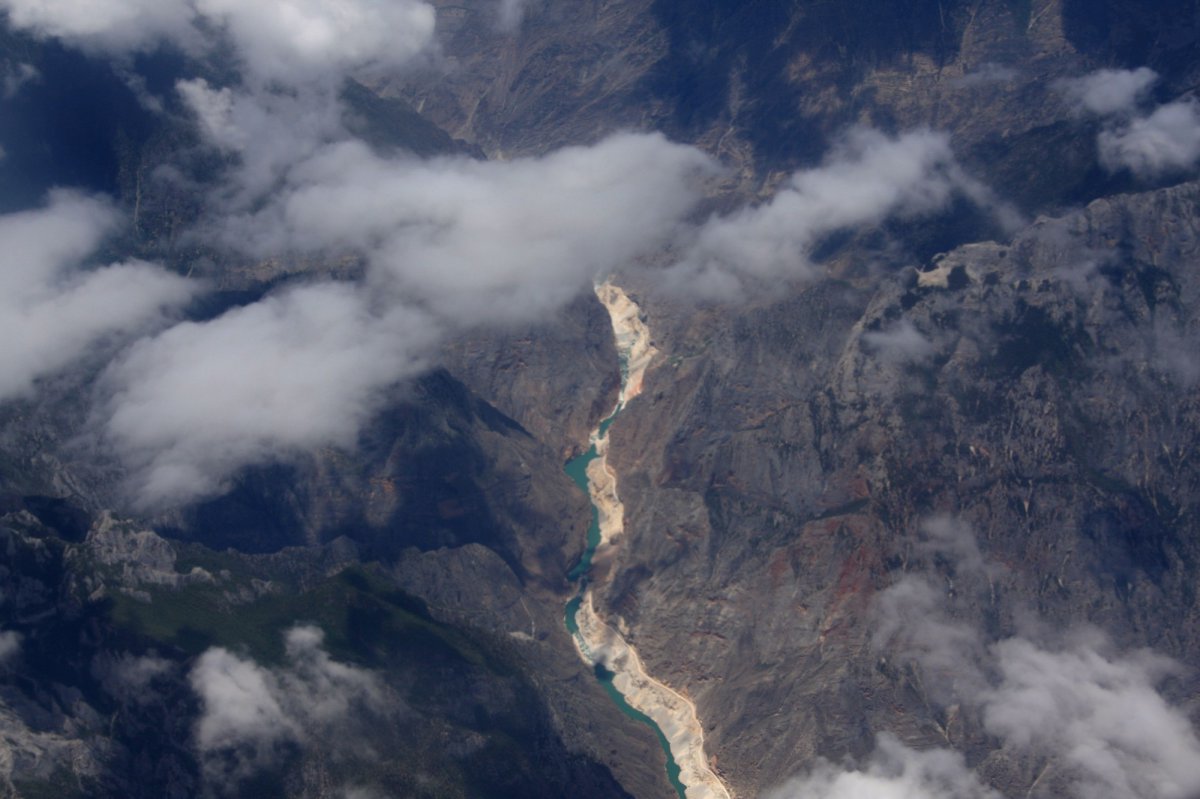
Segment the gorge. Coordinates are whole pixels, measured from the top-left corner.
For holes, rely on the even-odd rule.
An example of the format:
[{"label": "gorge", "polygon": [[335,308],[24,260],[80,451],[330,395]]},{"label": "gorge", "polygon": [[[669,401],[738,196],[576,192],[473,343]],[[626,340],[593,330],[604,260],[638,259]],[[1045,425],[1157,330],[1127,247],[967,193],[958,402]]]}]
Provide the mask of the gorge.
[{"label": "gorge", "polygon": [[618,629],[625,626],[619,618],[615,625],[604,620],[596,610],[593,586],[608,582],[623,535],[624,509],[618,494],[617,476],[607,462],[608,431],[628,402],[640,395],[646,371],[657,354],[649,328],[641,318],[640,309],[621,288],[608,281],[596,286],[596,295],[610,316],[621,366],[622,380],[616,406],[591,435],[589,450],[566,465],[567,474],[590,495],[593,517],[588,533],[588,547],[571,577],[579,582],[579,592],[566,607],[566,623],[581,656],[613,690],[614,700],[634,718],[652,725],[667,753],[669,778],[682,799],[730,799],[730,794],[709,765],[704,750],[703,729],[693,704],[683,695],[647,674],[641,658]]}]

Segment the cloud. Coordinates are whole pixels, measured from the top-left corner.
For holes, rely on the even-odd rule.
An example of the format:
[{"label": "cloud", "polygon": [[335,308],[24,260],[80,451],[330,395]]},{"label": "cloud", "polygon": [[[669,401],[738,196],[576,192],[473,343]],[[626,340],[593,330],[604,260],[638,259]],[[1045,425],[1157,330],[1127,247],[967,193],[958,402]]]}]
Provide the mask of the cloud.
[{"label": "cloud", "polygon": [[1098,136],[1098,145],[1102,164],[1110,171],[1127,168],[1140,178],[1153,178],[1168,173],[1192,168],[1200,158],[1200,107],[1195,100],[1187,99],[1160,106],[1148,116],[1136,118],[1121,127],[1102,131]]},{"label": "cloud", "polygon": [[96,415],[106,441],[131,471],[131,487],[139,505],[148,509],[188,501],[222,490],[228,479],[244,466],[269,462],[320,446],[353,446],[358,431],[387,398],[386,389],[426,366],[423,358],[445,331],[481,324],[536,319],[560,309],[597,278],[658,245],[695,200],[690,178],[711,166],[703,154],[655,135],[618,135],[589,148],[568,148],[544,157],[489,163],[460,158],[426,161],[380,158],[356,142],[334,144],[294,167],[267,207],[252,215],[222,219],[220,234],[228,244],[265,257],[290,251],[334,257],[353,253],[368,260],[371,274],[363,284],[327,283],[287,290],[204,323],[184,323],[132,347],[107,371],[103,387],[110,398]]},{"label": "cloud", "polygon": [[985,645],[980,633],[968,624],[951,616],[945,608],[945,590],[940,590],[927,580],[916,576],[906,576],[876,596],[873,611],[875,627],[872,642],[877,649],[918,665],[930,676],[929,687],[939,701],[949,702],[954,696],[975,694],[986,686],[982,663],[985,658]]},{"label": "cloud", "polygon": [[991,649],[1000,678],[997,686],[982,697],[985,727],[993,734],[1022,749],[1056,752],[1074,778],[1073,793],[1081,799],[1187,799],[1200,794],[1200,740],[1184,715],[1168,705],[1154,687],[1168,675],[1180,672],[1177,663],[1145,651],[1122,656],[1104,652],[1112,646],[1098,630],[1075,634],[1063,647],[1045,648],[1018,637],[998,642]]},{"label": "cloud", "polygon": [[1102,116],[1128,114],[1134,112],[1158,78],[1157,72],[1147,67],[1140,67],[1134,70],[1114,69],[1101,69],[1082,77],[1057,81],[1054,85],[1078,111],[1083,111]]},{"label": "cloud", "polygon": [[1200,107],[1194,99],[1186,98],[1159,106],[1147,115],[1138,111],[1149,90],[1158,79],[1158,74],[1145,66],[1134,70],[1103,69],[1079,78],[1059,81],[1056,85],[1078,112],[1087,112],[1105,118],[1104,129],[1098,134],[1097,144],[1102,165],[1112,173],[1126,168],[1139,178],[1152,179],[1170,173],[1190,169],[1200,160]]},{"label": "cloud", "polygon": [[0,633],[0,668],[7,667],[20,656],[22,637],[20,633],[13,631],[4,631]]},{"label": "cloud", "polygon": [[1001,794],[982,784],[967,767],[961,755],[945,749],[918,751],[906,746],[890,734],[882,733],[877,738],[875,751],[862,769],[842,769],[826,761],[820,761],[807,775],[793,779],[766,794],[764,799],[1001,799]]},{"label": "cloud", "polygon": [[[209,777],[224,781],[239,779],[276,762],[281,755],[283,744],[300,740],[304,729],[285,710],[280,701],[283,690],[276,676],[271,672],[222,648],[208,649],[200,658],[190,675],[191,686],[203,701],[203,714],[196,728],[196,744],[205,760]],[[233,757],[219,759],[213,756],[220,751],[233,752]]]},{"label": "cloud", "polygon": [[[287,290],[204,323],[188,322],[135,344],[106,371],[94,424],[130,473],[129,488],[143,509],[188,502],[222,490],[239,470],[322,446],[350,446],[395,382],[416,373],[441,334],[468,327],[543,318],[569,303],[590,281],[671,246],[682,255],[665,282],[700,292],[740,287],[741,280],[812,274],[806,253],[819,237],[840,228],[937,210],[957,194],[999,208],[985,188],[958,168],[945,136],[924,131],[891,138],[866,128],[852,131],[819,169],[797,173],[769,203],[690,228],[683,222],[701,197],[697,179],[717,171],[708,155],[655,134],[617,134],[588,147],[570,147],[536,158],[488,163],[462,157],[427,160],[379,156],[345,130],[339,94],[343,80],[359,71],[402,66],[429,49],[433,33],[433,9],[413,0],[349,0],[336,4],[307,0],[196,0],[172,11],[159,33],[187,46],[231,43],[241,81],[222,87],[194,77],[176,84],[206,143],[233,158],[207,198],[208,216],[188,234],[195,241],[260,258],[356,259],[368,267],[364,281],[351,285],[326,283]],[[44,7],[18,24],[83,42],[101,42],[111,49],[145,47],[148,33],[132,31],[128,5],[107,0],[84,20]],[[507,3],[502,14],[515,15],[520,4]]]},{"label": "cloud", "polygon": [[497,11],[497,28],[503,32],[514,32],[519,29],[525,15],[527,0],[499,0]]},{"label": "cloud", "polygon": [[215,88],[200,78],[180,81],[175,88],[195,116],[204,141],[213,147],[236,157],[237,163],[209,193],[209,205],[213,208],[218,228],[224,216],[261,205],[278,188],[291,169],[328,145],[346,138],[336,86],[312,85],[301,91],[248,90],[244,88]]},{"label": "cloud", "polygon": [[121,654],[101,653],[93,663],[92,670],[108,693],[116,698],[137,703],[148,701],[155,696],[149,689],[156,680],[171,674],[174,670],[174,664],[170,661],[154,655],[135,656],[127,653]]},{"label": "cloud", "polygon": [[[167,42],[195,55],[218,53],[240,70],[240,84],[215,89],[199,78],[179,81],[178,91],[197,116],[209,141],[218,147],[238,151],[244,168],[243,189],[252,189],[256,200],[290,165],[324,143],[344,137],[338,91],[348,75],[402,67],[432,46],[435,23],[434,8],[416,0],[256,0],[64,0],[50,4],[41,0],[0,0],[13,25],[39,36],[56,37],[87,50],[100,51],[119,60]],[[125,67],[119,68],[149,107],[159,107],[159,101],[138,88],[140,79]]]},{"label": "cloud", "polygon": [[467,324],[537,318],[566,304],[593,280],[662,245],[698,198],[694,178],[714,169],[708,158],[694,148],[671,143],[659,134],[616,134],[590,147],[568,147],[542,157],[487,163],[462,157],[427,160],[380,158],[359,142],[345,142],[325,148],[295,167],[266,210],[221,224],[227,243],[261,255],[282,251],[360,253],[371,263],[373,284],[417,301],[445,319]]},{"label": "cloud", "polygon": [[[1169,705],[1156,688],[1165,677],[1181,673],[1179,664],[1148,651],[1118,654],[1102,631],[1084,627],[1054,637],[1045,631],[985,643],[982,634],[956,614],[951,592],[939,591],[927,577],[911,573],[879,595],[876,604],[875,647],[921,668],[934,699],[945,704],[956,703],[979,710],[986,731],[1017,751],[1053,761],[1079,799],[1186,799],[1200,794],[1200,741],[1185,714]],[[965,525],[944,516],[924,525],[925,541],[917,550],[950,559],[959,573],[994,574]]]},{"label": "cloud", "polygon": [[223,25],[236,47],[251,82],[275,82],[293,86],[342,75],[352,70],[376,66],[400,66],[428,47],[433,37],[435,18],[432,6],[413,0],[342,0],[334,4],[324,0],[197,0],[197,8],[202,14]]},{"label": "cloud", "polygon": [[240,209],[253,206],[277,186],[289,169],[329,143],[347,140],[339,91],[350,73],[402,67],[432,45],[435,15],[431,6],[414,0],[349,0],[333,4],[320,0],[277,0],[249,3],[238,0],[198,0],[198,9],[221,28],[233,44],[243,75],[238,86],[214,88],[200,78],[179,81],[177,91],[196,116],[206,142],[239,156],[239,167],[212,199],[217,207]]},{"label": "cloud", "polygon": [[196,289],[195,285],[154,265],[137,260],[84,269],[84,261],[118,225],[118,216],[108,202],[75,193],[54,192],[44,208],[0,216],[0,247],[5,253],[5,268],[0,273],[0,339],[7,343],[0,350],[0,400],[31,393],[35,381],[67,367],[101,340],[141,332],[163,321],[165,311],[189,301]]},{"label": "cloud", "polygon": [[952,80],[955,85],[963,87],[974,87],[1013,81],[1019,74],[1017,70],[1011,67],[991,62],[981,65],[972,71]]},{"label": "cloud", "polygon": [[920,535],[916,547],[918,552],[939,556],[948,563],[956,576],[992,578],[1002,570],[998,567],[986,561],[970,526],[949,515],[938,515],[925,520],[920,526]]},{"label": "cloud", "polygon": [[844,228],[879,223],[891,215],[914,216],[937,211],[959,193],[1011,220],[1012,214],[994,199],[985,186],[967,175],[956,162],[947,135],[922,130],[893,137],[872,129],[857,128],[850,131],[820,167],[795,173],[774,197],[762,205],[709,219],[682,250],[682,255],[664,275],[667,286],[721,298],[738,292],[744,276],[761,279],[814,277],[815,269],[807,257],[819,237]]},{"label": "cloud", "polygon": [[331,445],[352,447],[359,428],[386,398],[385,389],[424,367],[422,359],[439,334],[425,314],[404,305],[374,302],[359,285],[327,283],[286,290],[206,322],[184,322],[156,336],[139,341],[110,366],[101,383],[111,398],[100,411],[104,437],[131,470],[131,487],[143,508],[188,501],[222,489],[225,480],[241,467],[286,458],[296,452]]},{"label": "cloud", "polygon": [[391,700],[381,680],[369,671],[332,660],[323,648],[323,633],[313,626],[295,626],[286,635],[286,664],[273,670],[220,648],[210,648],[197,661],[190,674],[190,684],[203,702],[203,711],[195,729],[195,740],[208,780],[228,787],[260,770],[279,765],[291,745],[320,743],[327,752],[334,755],[353,750],[360,754],[363,750],[358,724],[361,719],[383,713]]},{"label": "cloud", "polygon": [[1,96],[7,100],[16,96],[25,85],[40,79],[40,72],[34,67],[27,63],[20,62],[9,65],[5,70],[3,76],[3,90]]},{"label": "cloud", "polygon": [[[218,215],[204,236],[257,258],[285,253],[328,259],[357,256],[369,266],[363,285],[310,287],[199,325],[188,323],[137,346],[109,372],[110,401],[102,414],[106,437],[132,472],[137,497],[145,508],[187,501],[221,490],[237,469],[324,445],[350,446],[392,383],[415,372],[438,334],[468,327],[542,318],[559,310],[595,279],[683,238],[691,256],[671,274],[701,280],[718,255],[723,277],[808,269],[803,250],[824,232],[897,213],[918,213],[939,207],[958,191],[986,199],[986,190],[960,172],[943,137],[922,133],[896,139],[860,129],[823,168],[798,174],[771,204],[736,215],[712,220],[688,234],[683,221],[699,199],[698,178],[716,171],[707,155],[654,134],[617,134],[589,147],[568,147],[541,157],[489,163],[457,156],[427,160],[379,156],[358,141],[334,141],[297,160],[288,155],[260,177],[242,177],[243,186],[275,186],[255,211]],[[239,146],[228,120],[238,107],[238,95],[196,84],[190,88],[212,134]],[[901,327],[871,341],[887,358],[926,358],[921,334]],[[333,336],[311,335],[316,304]],[[250,104],[272,120],[283,117]],[[224,385],[218,397],[204,387]]]},{"label": "cloud", "polygon": [[150,49],[164,41],[187,43],[194,41],[196,32],[192,25],[194,13],[188,0],[35,0],[0,0],[0,8],[7,11],[12,25],[40,36],[60,38],[88,49],[110,52],[124,52]]},{"label": "cloud", "polygon": [[867,347],[875,352],[881,360],[893,364],[912,363],[926,360],[935,352],[935,347],[929,339],[916,329],[910,320],[902,319],[886,329],[864,333],[863,340]]},{"label": "cloud", "polygon": [[431,43],[435,21],[433,7],[415,0],[342,0],[336,3],[313,0],[103,0],[0,0],[14,26],[44,37],[55,37],[87,49],[119,55],[150,49],[167,41],[192,53],[212,48],[216,41],[211,31],[221,31],[233,43],[247,79],[258,84],[271,82],[291,86],[362,68],[401,65]]}]

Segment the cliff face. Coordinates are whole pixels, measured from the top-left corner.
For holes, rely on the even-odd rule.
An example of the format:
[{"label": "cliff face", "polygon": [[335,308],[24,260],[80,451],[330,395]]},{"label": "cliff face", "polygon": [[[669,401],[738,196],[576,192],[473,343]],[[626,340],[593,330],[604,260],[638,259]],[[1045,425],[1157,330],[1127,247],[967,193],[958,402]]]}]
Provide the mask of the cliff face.
[{"label": "cliff face", "polygon": [[[903,661],[903,653],[879,641],[881,593],[912,574],[929,575],[960,621],[993,642],[1017,635],[1031,616],[1058,632],[1086,623],[1105,629],[1124,650],[1148,647],[1188,664],[1197,658],[1195,469],[1187,455],[1196,435],[1192,349],[1195,243],[1188,230],[1200,187],[1188,185],[1109,198],[1062,217],[1040,219],[1008,242],[957,247],[921,272],[910,268],[867,289],[826,283],[804,288],[788,300],[696,320],[646,305],[665,357],[648,376],[645,401],[633,404],[612,431],[611,461],[620,476],[631,539],[605,601],[629,625],[650,671],[687,690],[709,724],[709,745],[738,795],[756,795],[813,758],[865,754],[866,731],[903,730],[926,746],[952,744],[984,762],[1013,757],[996,780],[1006,794],[1024,793],[1040,766],[999,750],[969,714],[947,729],[946,708],[969,702],[886,662]],[[931,556],[925,526],[949,516],[977,542],[988,576]],[[1194,677],[1175,688],[1177,699],[1195,694]],[[703,334],[715,343],[699,353],[686,347]]]},{"label": "cliff face", "polygon": [[378,86],[382,92],[404,97],[430,119],[488,153],[510,157],[588,141],[620,129],[661,130],[677,140],[697,143],[732,167],[730,182],[744,192],[758,193],[795,168],[817,162],[827,151],[829,141],[851,124],[869,124],[892,130],[926,127],[952,132],[959,155],[1004,195],[1029,210],[1085,201],[1130,185],[1098,168],[1092,143],[1064,105],[1054,81],[1098,67],[1151,67],[1163,77],[1158,96],[1173,97],[1195,85],[1197,41],[1192,3],[1112,4],[1100,11],[1091,3],[1052,0],[1038,4],[1003,2],[820,3],[616,1],[593,4],[586,12],[550,1],[511,4],[524,9],[519,29],[501,27],[490,4],[438,4],[442,47],[452,72],[432,86],[421,73]]},{"label": "cliff face", "polygon": [[[964,165],[1032,219],[1006,235],[969,214],[888,226],[901,251],[881,254],[867,235],[834,240],[821,257],[840,279],[794,284],[746,304],[694,305],[663,294],[637,273],[626,274],[662,351],[639,398],[612,428],[610,462],[619,476],[629,538],[598,601],[601,613],[628,633],[650,672],[695,700],[719,771],[737,795],[759,795],[817,760],[870,757],[874,733],[890,729],[914,746],[955,748],[1004,795],[1051,795],[1075,789],[1072,769],[997,733],[964,669],[937,670],[886,623],[900,586],[932,585],[939,600],[919,613],[946,613],[984,649],[1031,636],[1053,652],[1086,624],[1104,630],[1115,653],[1149,648],[1188,664],[1197,658],[1193,442],[1195,186],[1177,173],[1155,181],[1103,169],[1097,157],[1098,123],[1074,116],[1055,81],[1097,66],[1153,66],[1161,75],[1156,98],[1176,99],[1195,77],[1193,8],[1001,4],[912,8],[895,36],[886,15],[846,12],[827,20],[820,9],[671,8],[660,2],[639,46],[653,64],[627,90],[600,92],[602,108],[634,102],[660,126],[702,144],[741,168],[730,185],[755,190],[823,152],[819,142],[850,122],[947,130]],[[574,70],[537,71],[508,43],[506,86],[528,79],[563,113],[562,86],[580,80]],[[568,25],[547,6],[523,41],[531,53]],[[473,85],[488,115],[528,110],[510,94]],[[968,566],[937,542],[947,537],[974,543],[980,565]],[[490,134],[483,114],[460,123],[459,134],[484,142]],[[1162,688],[1173,703],[1195,695],[1197,684],[1191,677]],[[623,39],[615,38],[603,63],[631,67]],[[434,116],[459,102],[445,94],[425,97]],[[540,148],[514,139],[483,144],[506,151]]]}]

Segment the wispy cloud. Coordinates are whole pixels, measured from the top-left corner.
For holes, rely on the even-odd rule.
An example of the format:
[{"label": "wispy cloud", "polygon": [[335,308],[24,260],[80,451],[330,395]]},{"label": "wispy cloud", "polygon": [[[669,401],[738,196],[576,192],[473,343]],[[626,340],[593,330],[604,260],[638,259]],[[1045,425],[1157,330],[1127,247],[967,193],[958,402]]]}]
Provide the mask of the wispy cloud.
[{"label": "wispy cloud", "polygon": [[5,668],[20,657],[22,645],[22,638],[21,634],[14,631],[4,631],[0,633],[0,668]]},{"label": "wispy cloud", "polygon": [[1160,106],[1147,116],[1136,118],[1124,125],[1099,133],[1098,144],[1102,164],[1112,172],[1125,167],[1141,178],[1153,178],[1164,174],[1190,169],[1200,160],[1200,107],[1195,100],[1187,99]]},{"label": "wispy cloud", "polygon": [[208,780],[220,786],[231,786],[262,769],[279,766],[290,744],[318,742],[332,756],[351,748],[361,752],[364,745],[358,724],[365,718],[374,718],[387,713],[393,699],[375,673],[333,660],[323,648],[323,632],[312,626],[297,626],[286,634],[286,664],[276,669],[267,668],[222,648],[210,648],[198,659],[190,674],[190,683],[203,702],[203,712],[195,728],[195,740]]},{"label": "wispy cloud", "polygon": [[1165,677],[1180,672],[1180,665],[1147,651],[1118,654],[1104,635],[1094,630],[1079,630],[1057,645],[1040,645],[1024,638],[1011,638],[995,643],[990,651],[999,676],[998,683],[980,698],[986,730],[1021,750],[1055,753],[1071,780],[1073,794],[1082,799],[1188,799],[1200,793],[1200,741],[1184,713],[1168,705],[1155,688]]},{"label": "wispy cloud", "polygon": [[389,285],[446,317],[474,322],[535,318],[566,303],[593,280],[664,243],[698,197],[693,178],[713,168],[708,158],[693,148],[671,143],[660,135],[618,134],[589,147],[569,147],[543,157],[484,163],[465,158],[422,160],[380,158],[360,143],[346,142],[323,149],[294,169],[287,182],[263,211],[224,222],[227,245],[245,247],[258,254],[283,251],[348,252],[364,255],[374,268],[372,279],[379,286]]},{"label": "wispy cloud", "polygon": [[1112,173],[1126,168],[1139,178],[1150,179],[1193,168],[1200,159],[1200,108],[1192,98],[1184,98],[1160,106],[1147,113],[1142,110],[1150,89],[1158,80],[1158,74],[1145,66],[1134,70],[1102,69],[1082,77],[1057,82],[1057,87],[1078,112],[1094,114],[1104,119],[1104,128],[1098,135],[1097,142],[1101,163]]},{"label": "wispy cloud", "polygon": [[1019,76],[1019,72],[1012,67],[992,62],[988,62],[981,65],[972,71],[952,81],[959,86],[966,87],[976,87],[1009,82],[1014,80]]},{"label": "wispy cloud", "polygon": [[528,0],[499,0],[497,7],[497,29],[502,32],[513,33],[519,29],[524,19],[528,4]]},{"label": "wispy cloud", "polygon": [[323,78],[338,70],[402,63],[431,43],[434,27],[434,8],[416,0],[345,0],[335,4],[314,0],[264,0],[248,3],[235,0],[57,0],[51,4],[42,0],[0,0],[0,9],[6,10],[13,26],[43,36],[54,37],[90,50],[119,56],[169,43],[196,54],[211,50],[223,35],[232,40],[245,78],[252,83],[278,82],[287,85]]},{"label": "wispy cloud", "polygon": [[1134,70],[1114,69],[1101,69],[1081,77],[1061,80],[1053,84],[1078,111],[1104,116],[1133,114],[1145,99],[1150,89],[1158,80],[1157,73],[1147,67],[1141,67]]},{"label": "wispy cloud", "polygon": [[883,329],[864,333],[863,342],[884,361],[891,364],[899,364],[924,361],[934,354],[935,346],[931,340],[915,328],[911,320],[905,318]]},{"label": "wispy cloud", "polygon": [[120,218],[108,202],[75,193],[59,191],[53,194],[44,208],[0,216],[0,247],[5,253],[5,267],[0,273],[0,339],[6,343],[0,350],[0,400],[31,393],[35,381],[65,368],[102,340],[135,334],[164,321],[164,312],[191,299],[196,286],[152,264],[136,260],[88,268],[86,261],[118,224]]},{"label": "wispy cloud", "polygon": [[149,49],[165,41],[188,43],[193,42],[197,34],[193,27],[194,9],[187,0],[57,0],[51,3],[40,0],[0,0],[0,9],[6,10],[13,25],[40,35],[59,38],[87,49],[114,52]]},{"label": "wispy cloud", "polygon": [[[206,190],[207,212],[187,235],[204,245],[251,258],[351,259],[365,265],[365,278],[355,283],[320,283],[278,291],[262,301],[202,323],[187,322],[134,344],[105,371],[92,426],[128,468],[132,496],[145,509],[185,503],[223,490],[240,469],[322,446],[353,446],[358,432],[387,400],[389,387],[422,369],[441,336],[472,326],[539,320],[565,306],[596,278],[669,248],[680,256],[661,276],[663,284],[692,294],[734,296],[743,283],[815,275],[807,254],[819,238],[841,228],[936,211],[960,195],[1004,215],[1004,206],[958,166],[946,136],[925,130],[892,137],[866,128],[849,131],[819,168],[798,172],[769,202],[696,225],[687,221],[703,194],[699,179],[717,172],[716,164],[700,151],[653,134],[617,134],[590,145],[500,163],[451,156],[426,160],[374,152],[347,131],[339,93],[346,78],[374,70],[403,68],[433,48],[433,9],[416,1],[351,0],[335,5],[309,0],[163,2],[140,25],[138,0],[54,7],[25,0],[0,0],[18,26],[121,57],[165,40],[196,54],[224,44],[240,76],[223,86],[193,76],[175,84],[206,147],[221,151],[228,166]],[[898,329],[872,343],[887,357],[919,359],[924,349],[915,330]],[[514,16],[519,4],[503,4],[499,10]]]},{"label": "wispy cloud", "polygon": [[861,768],[842,768],[822,759],[804,775],[794,778],[765,794],[765,799],[1001,799],[1001,794],[982,784],[966,765],[960,754],[944,749],[919,751],[906,746],[894,736],[884,733],[877,737],[875,751]]},{"label": "wispy cloud", "polygon": [[110,399],[99,411],[105,438],[131,470],[131,489],[143,508],[187,501],[219,491],[227,478],[244,466],[287,457],[297,451],[332,445],[352,446],[359,428],[378,407],[388,386],[418,371],[439,330],[426,314],[405,305],[376,305],[361,287],[328,282],[289,290],[205,322],[186,322],[137,343],[112,364],[101,382]]},{"label": "wispy cloud", "polygon": [[[985,731],[1015,754],[1050,763],[1059,782],[1080,799],[1186,799],[1200,794],[1200,740],[1184,712],[1169,705],[1157,688],[1166,677],[1181,673],[1181,665],[1148,651],[1119,652],[1101,631],[1084,626],[1058,633],[1046,628],[990,642],[961,612],[954,584],[939,585],[924,573],[907,574],[876,598],[874,646],[885,656],[919,667],[934,700],[946,706],[953,704],[978,711]],[[944,796],[999,796],[965,768],[960,757],[945,748],[916,752],[881,734],[875,754],[861,768],[841,769],[824,763],[808,775],[786,784],[777,796],[829,799],[854,796],[899,796],[933,799]],[[973,578],[965,586],[1001,573],[985,559],[967,526],[945,516],[927,522],[914,551],[941,564],[942,574]]]},{"label": "wispy cloud", "polygon": [[151,701],[156,696],[150,689],[155,681],[174,674],[177,667],[170,661],[155,655],[136,656],[125,653],[102,653],[93,662],[92,671],[110,695],[120,700],[138,703]]},{"label": "wispy cloud", "polygon": [[717,297],[737,296],[744,278],[769,280],[814,277],[815,269],[808,257],[819,237],[844,228],[876,224],[891,216],[913,217],[943,209],[955,195],[962,195],[996,212],[1005,223],[1015,223],[1016,215],[993,196],[986,186],[966,174],[956,161],[947,136],[926,130],[893,137],[873,129],[857,128],[848,132],[820,167],[796,172],[771,199],[760,206],[709,219],[682,248],[682,255],[666,274],[665,281],[672,287]]}]

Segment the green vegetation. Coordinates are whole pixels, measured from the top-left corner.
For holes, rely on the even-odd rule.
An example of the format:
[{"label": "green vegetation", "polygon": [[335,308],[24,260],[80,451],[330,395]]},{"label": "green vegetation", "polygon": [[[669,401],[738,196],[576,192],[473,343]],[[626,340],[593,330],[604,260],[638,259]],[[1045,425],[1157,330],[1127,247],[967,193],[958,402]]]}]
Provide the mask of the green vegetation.
[{"label": "green vegetation", "polygon": [[323,580],[309,590],[297,590],[282,581],[282,585],[248,602],[234,604],[228,595],[252,583],[237,555],[213,553],[189,559],[192,566],[204,559],[211,567],[223,562],[226,576],[218,577],[217,583],[151,590],[150,604],[122,594],[114,594],[112,616],[116,624],[194,655],[213,645],[245,650],[258,661],[269,665],[283,660],[285,631],[296,624],[312,623],[326,632],[326,646],[335,657],[366,663],[383,662],[399,648],[438,653],[501,673],[508,671],[462,633],[431,619],[421,603],[393,587],[371,567],[353,566]]}]

